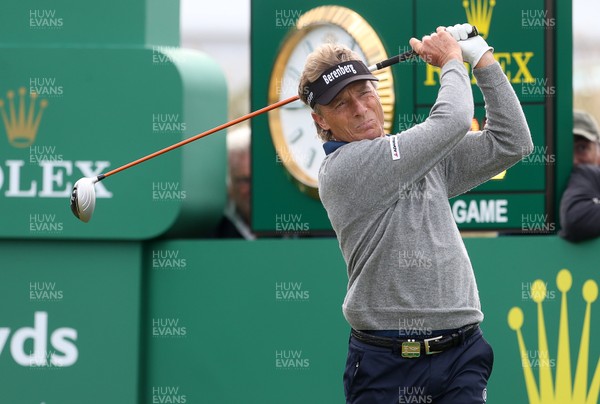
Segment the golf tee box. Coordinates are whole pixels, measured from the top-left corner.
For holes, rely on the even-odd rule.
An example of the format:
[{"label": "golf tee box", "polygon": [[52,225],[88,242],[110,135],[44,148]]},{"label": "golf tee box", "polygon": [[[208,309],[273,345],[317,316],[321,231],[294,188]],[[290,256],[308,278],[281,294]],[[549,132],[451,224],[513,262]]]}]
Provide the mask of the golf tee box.
[{"label": "golf tee box", "polygon": [[[10,5],[0,19],[0,188],[0,238],[37,239],[85,239],[142,240],[162,236],[203,235],[212,230],[221,216],[226,199],[225,178],[226,159],[225,134],[220,133],[182,147],[110,176],[95,185],[96,209],[89,223],[83,223],[73,216],[68,204],[74,183],[82,177],[96,177],[227,121],[227,88],[222,70],[212,59],[199,52],[178,48],[178,3],[152,1],[127,3],[113,1],[79,6],[59,1],[52,4],[53,12],[39,13],[49,7],[35,2]],[[63,19],[52,27],[30,27],[29,9],[36,15]],[[10,33],[4,22],[21,35]]]}]

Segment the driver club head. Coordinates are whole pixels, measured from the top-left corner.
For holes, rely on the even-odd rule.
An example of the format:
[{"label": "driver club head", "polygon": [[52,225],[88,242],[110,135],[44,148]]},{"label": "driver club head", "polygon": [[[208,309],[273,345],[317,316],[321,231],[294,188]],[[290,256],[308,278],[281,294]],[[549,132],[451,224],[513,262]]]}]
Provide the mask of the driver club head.
[{"label": "driver club head", "polygon": [[73,188],[70,200],[70,207],[73,213],[77,218],[86,223],[90,220],[94,210],[96,197],[95,192],[95,187],[94,185],[97,180],[96,178],[82,178],[76,182]]}]

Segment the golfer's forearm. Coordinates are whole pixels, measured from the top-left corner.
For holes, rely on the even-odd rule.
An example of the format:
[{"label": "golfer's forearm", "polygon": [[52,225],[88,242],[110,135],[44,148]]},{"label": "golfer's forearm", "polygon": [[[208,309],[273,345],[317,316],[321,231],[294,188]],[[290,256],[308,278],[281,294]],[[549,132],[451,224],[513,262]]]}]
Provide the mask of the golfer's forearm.
[{"label": "golfer's forearm", "polygon": [[400,160],[389,165],[386,170],[407,183],[411,183],[421,178],[450,153],[456,144],[460,142],[470,127],[473,114],[473,97],[469,78],[463,64],[458,61],[453,61],[442,67],[441,80],[441,86],[435,103],[428,118],[423,122],[405,131],[398,136]]},{"label": "golfer's forearm", "polygon": [[467,133],[463,129],[470,127],[474,109],[474,105],[471,87],[467,72],[462,62],[458,61],[452,61],[442,68],[441,77],[441,86],[436,101],[431,110],[429,116],[423,126],[434,131],[435,135],[435,139],[444,152],[448,151],[445,146],[451,145],[460,140]]},{"label": "golfer's forearm", "polygon": [[473,73],[483,94],[486,106],[486,114],[487,120],[483,135],[492,137],[495,142],[495,155],[505,161],[506,168],[517,162],[532,151],[533,145],[529,128],[520,103],[510,83],[497,62],[483,68],[474,69]]},{"label": "golfer's forearm", "polygon": [[481,58],[478,63],[475,67],[474,69],[476,69],[483,68],[495,63],[496,62],[491,51],[487,51]]},{"label": "golfer's forearm", "polygon": [[530,132],[525,117],[518,99],[511,85],[497,62],[486,67],[475,69],[474,74],[485,99],[487,120],[484,130],[477,132],[469,132],[446,159],[445,166],[449,197],[455,196],[465,192],[515,164],[524,156],[530,153],[533,147]]}]

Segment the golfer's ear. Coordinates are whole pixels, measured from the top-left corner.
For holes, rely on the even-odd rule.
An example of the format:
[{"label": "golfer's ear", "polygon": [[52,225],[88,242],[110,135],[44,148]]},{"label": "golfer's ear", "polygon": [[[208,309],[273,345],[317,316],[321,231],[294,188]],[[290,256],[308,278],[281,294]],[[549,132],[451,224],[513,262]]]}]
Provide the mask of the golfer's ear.
[{"label": "golfer's ear", "polygon": [[311,112],[311,115],[314,121],[324,130],[329,130],[330,128],[325,119],[320,115],[314,112]]}]

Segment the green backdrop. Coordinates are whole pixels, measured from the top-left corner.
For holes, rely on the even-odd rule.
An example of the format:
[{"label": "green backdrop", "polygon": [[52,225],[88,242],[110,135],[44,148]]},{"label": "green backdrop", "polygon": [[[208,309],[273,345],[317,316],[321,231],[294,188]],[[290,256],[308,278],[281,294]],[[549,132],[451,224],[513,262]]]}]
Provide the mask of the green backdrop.
[{"label": "green backdrop", "polygon": [[[240,403],[343,403],[342,378],[349,330],[341,311],[347,280],[343,261],[335,238],[261,240],[253,242],[178,238],[206,234],[219,219],[225,200],[225,137],[216,135],[106,180],[91,223],[79,223],[68,210],[69,187],[80,177],[102,169],[115,167],[223,122],[226,118],[226,88],[223,74],[214,61],[200,53],[179,49],[178,3],[156,0],[75,4],[64,0],[51,3],[31,0],[3,4],[0,9],[0,92],[2,118],[0,160],[0,401],[14,403]],[[599,347],[581,336],[596,340],[600,331],[592,297],[598,279],[598,240],[575,245],[552,235],[465,240],[474,266],[486,318],[482,326],[497,355],[488,391],[489,403],[527,402],[527,388],[516,334],[508,325],[508,313],[516,306],[523,311],[524,357],[539,381],[540,331],[546,329],[552,380],[558,371],[557,354],[561,307],[569,318],[563,325],[571,339],[560,352],[569,352],[573,378],[578,364],[589,361],[582,385],[586,393],[597,393]],[[538,214],[548,215],[567,179],[571,160],[571,96],[570,91],[571,3],[529,0],[516,9],[498,0],[490,32],[498,51],[535,53],[529,68],[536,78],[554,77],[555,97],[535,97],[516,82],[514,90],[529,97],[523,101],[540,156],[555,153],[551,166],[522,161],[506,180],[507,190],[490,182],[479,189],[518,206],[513,222]],[[299,194],[275,159],[264,116],[254,119],[253,165],[255,226],[267,231],[278,214],[299,217],[314,231],[329,227],[320,203]],[[391,55],[411,36],[423,34],[429,26],[464,18],[463,2],[395,3],[357,2],[352,6],[378,29]],[[265,106],[267,78],[285,30],[274,25],[274,10],[305,10],[321,4],[317,1],[281,3],[264,0],[252,2],[252,107]],[[415,117],[427,110],[432,90],[418,84],[427,77],[423,65],[396,65],[394,69],[397,98],[397,113]],[[521,42],[502,34],[500,22],[514,28],[523,10],[551,10],[562,22],[551,30],[524,32]],[[533,282],[539,278],[546,286],[542,329]],[[573,284],[563,299],[555,278],[567,268]],[[443,11],[428,20],[422,11],[429,4]],[[568,378],[561,377],[556,385],[568,389]],[[474,114],[481,120],[483,113],[480,104]]]},{"label": "green backdrop", "polygon": [[[335,239],[259,240],[260,241],[172,240],[148,242],[81,242],[39,241],[1,242],[0,303],[0,364],[3,398],[12,403],[148,403],[165,402],[216,403],[258,402],[265,403],[343,403],[342,375],[350,329],[340,312],[347,281],[344,263]],[[515,236],[464,240],[474,267],[485,317],[482,327],[495,352],[495,364],[488,388],[488,403],[529,402],[516,333],[508,326],[508,312],[518,306],[525,316],[521,329],[526,347],[525,354],[538,385],[541,358],[545,357],[538,339],[539,329],[534,281],[539,279],[547,286],[542,308],[549,352],[547,359],[553,382],[556,376],[560,311],[563,297],[555,279],[563,268],[571,273],[572,285],[565,297],[569,343],[563,350],[570,353],[571,374],[574,379],[578,363],[587,362],[584,389],[589,394],[600,356],[600,349],[595,342],[600,332],[595,299],[590,303],[589,348],[583,340],[586,304],[581,291],[585,282],[598,284],[598,240],[575,245],[554,236]],[[557,379],[562,388],[569,383],[564,377]],[[53,355],[69,363],[52,363]],[[36,363],[36,354],[42,355],[43,363]]]}]

